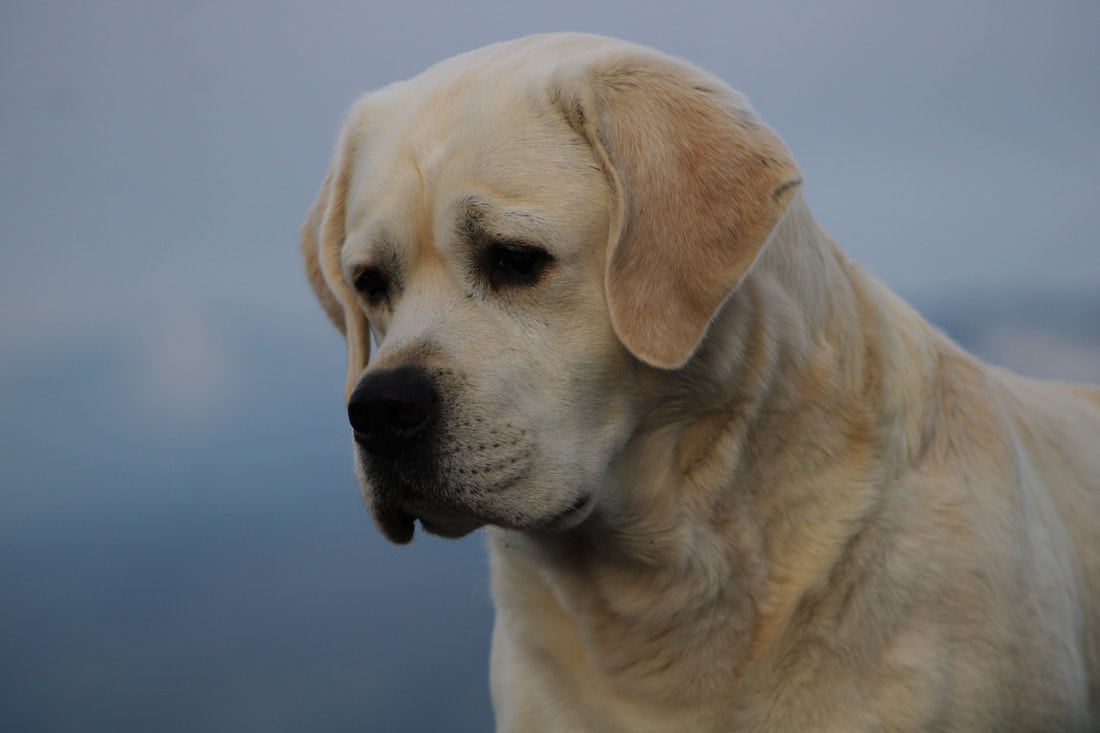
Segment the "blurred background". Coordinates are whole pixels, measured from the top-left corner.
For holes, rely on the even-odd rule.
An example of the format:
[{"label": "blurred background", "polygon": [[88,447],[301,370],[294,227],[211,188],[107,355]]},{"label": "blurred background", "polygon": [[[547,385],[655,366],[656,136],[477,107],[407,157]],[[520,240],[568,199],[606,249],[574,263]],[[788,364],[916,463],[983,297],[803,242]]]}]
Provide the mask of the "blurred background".
[{"label": "blurred background", "polygon": [[9,731],[483,731],[492,728],[486,670],[491,612],[482,536],[449,543],[419,534],[408,548],[385,545],[358,501],[342,399],[344,346],[307,289],[297,250],[297,231],[322,179],[342,116],[357,95],[462,51],[537,31],[582,30],[624,37],[688,58],[742,90],[786,140],[804,170],[806,201],[844,249],[964,345],[989,359],[1032,375],[1100,381],[1100,4],[1090,2],[820,3],[636,3],[623,0],[559,0],[543,10],[508,1],[370,3],[4,0],[0,5],[0,730]]}]

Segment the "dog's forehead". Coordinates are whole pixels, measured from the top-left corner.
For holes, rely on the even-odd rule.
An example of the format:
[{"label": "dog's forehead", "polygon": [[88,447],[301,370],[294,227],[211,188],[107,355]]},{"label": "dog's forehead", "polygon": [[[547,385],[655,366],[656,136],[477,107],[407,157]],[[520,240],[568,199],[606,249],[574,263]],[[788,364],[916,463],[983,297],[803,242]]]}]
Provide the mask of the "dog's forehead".
[{"label": "dog's forehead", "polygon": [[369,239],[379,234],[398,239],[425,239],[424,226],[434,231],[426,238],[434,239],[459,216],[471,200],[527,214],[532,221],[567,222],[607,208],[601,197],[593,194],[606,185],[588,144],[572,129],[562,112],[551,104],[548,88],[550,72],[546,67],[517,69],[495,57],[474,63],[459,57],[414,79],[385,89],[365,101],[354,113],[364,121],[351,120],[356,149],[347,213],[347,231]]},{"label": "dog's forehead", "polygon": [[[531,36],[474,50],[437,63],[413,78],[392,84],[368,95],[352,110],[348,124],[360,144],[356,145],[364,161],[375,161],[379,152],[395,152],[403,146],[411,148],[417,144],[438,149],[442,138],[452,138],[465,131],[487,142],[491,139],[500,148],[514,138],[508,134],[499,134],[505,126],[518,127],[533,116],[546,120],[551,107],[551,80],[560,65],[583,64],[599,58],[654,53],[649,49],[602,36],[573,33],[554,33]],[[529,138],[513,141],[525,146],[535,141]],[[534,127],[528,125],[524,134],[529,136]]]},{"label": "dog's forehead", "polygon": [[476,170],[482,160],[492,159],[492,170],[498,170],[500,159],[506,157],[526,158],[533,144],[536,148],[547,144],[551,126],[564,131],[564,118],[557,126],[549,119],[544,80],[532,74],[509,73],[504,68],[463,65],[464,73],[424,75],[368,96],[353,114],[364,122],[351,121],[355,131],[357,156],[355,175],[357,181],[390,189],[395,173],[403,170],[421,177],[437,175],[440,169],[457,160]]}]

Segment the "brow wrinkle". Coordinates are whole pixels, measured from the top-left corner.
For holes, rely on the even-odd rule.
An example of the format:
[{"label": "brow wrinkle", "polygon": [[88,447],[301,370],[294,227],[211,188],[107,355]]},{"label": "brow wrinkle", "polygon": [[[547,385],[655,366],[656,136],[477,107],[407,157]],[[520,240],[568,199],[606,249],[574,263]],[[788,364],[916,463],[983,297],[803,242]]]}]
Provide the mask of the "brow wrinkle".
[{"label": "brow wrinkle", "polygon": [[513,210],[503,210],[476,196],[467,196],[458,203],[459,210],[456,220],[456,229],[459,234],[472,241],[486,240],[515,239],[524,240],[534,237],[540,226],[548,224],[540,217],[530,213]]}]

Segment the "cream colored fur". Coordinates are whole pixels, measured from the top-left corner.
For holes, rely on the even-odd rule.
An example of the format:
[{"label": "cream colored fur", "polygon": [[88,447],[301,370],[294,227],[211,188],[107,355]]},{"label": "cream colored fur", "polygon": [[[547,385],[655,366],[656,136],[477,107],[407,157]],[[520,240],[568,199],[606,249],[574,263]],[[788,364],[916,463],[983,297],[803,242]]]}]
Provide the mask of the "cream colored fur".
[{"label": "cream colored fur", "polygon": [[[1100,727],[1100,393],[1085,387],[1031,381],[985,365],[965,353],[849,260],[817,226],[797,189],[801,177],[788,151],[736,93],[699,69],[645,48],[594,36],[549,34],[489,47],[441,63],[415,78],[367,95],[350,113],[328,177],[301,237],[307,270],[325,309],[349,341],[348,395],[364,375],[409,364],[429,370],[446,398],[439,504],[386,507],[357,456],[362,492],[387,537],[408,542],[415,516],[427,530],[454,537],[488,524],[496,619],[491,654],[491,693],[500,731],[1089,731]],[[497,292],[471,263],[482,246],[455,224],[472,216],[488,237],[537,245],[554,259],[537,284]],[[387,302],[373,305],[354,290],[354,275],[363,267],[381,267],[393,277]],[[371,330],[380,350],[367,364]]]}]

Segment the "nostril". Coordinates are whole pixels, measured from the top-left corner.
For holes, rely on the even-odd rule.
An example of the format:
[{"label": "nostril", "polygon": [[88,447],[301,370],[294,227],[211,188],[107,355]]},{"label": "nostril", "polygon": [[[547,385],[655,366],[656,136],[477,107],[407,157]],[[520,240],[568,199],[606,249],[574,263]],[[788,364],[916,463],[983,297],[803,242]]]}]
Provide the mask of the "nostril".
[{"label": "nostril", "polygon": [[391,425],[400,429],[412,429],[422,424],[428,417],[430,405],[405,402],[395,402],[390,404],[388,412],[388,420]]},{"label": "nostril", "polygon": [[349,421],[356,433],[370,433],[374,431],[376,423],[381,422],[375,417],[376,407],[374,403],[366,402],[361,400],[350,402],[348,408]]}]

